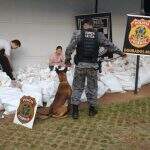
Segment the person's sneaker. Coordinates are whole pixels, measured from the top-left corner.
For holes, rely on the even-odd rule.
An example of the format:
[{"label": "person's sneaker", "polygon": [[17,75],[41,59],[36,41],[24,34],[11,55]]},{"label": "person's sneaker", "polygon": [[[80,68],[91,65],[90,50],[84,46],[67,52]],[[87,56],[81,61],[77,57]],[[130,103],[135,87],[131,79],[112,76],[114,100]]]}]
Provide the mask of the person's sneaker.
[{"label": "person's sneaker", "polygon": [[74,119],[78,119],[79,118],[79,114],[78,105],[72,105],[72,118]]},{"label": "person's sneaker", "polygon": [[98,112],[99,111],[95,108],[97,107],[91,106],[89,106],[89,115],[90,117],[94,117]]}]

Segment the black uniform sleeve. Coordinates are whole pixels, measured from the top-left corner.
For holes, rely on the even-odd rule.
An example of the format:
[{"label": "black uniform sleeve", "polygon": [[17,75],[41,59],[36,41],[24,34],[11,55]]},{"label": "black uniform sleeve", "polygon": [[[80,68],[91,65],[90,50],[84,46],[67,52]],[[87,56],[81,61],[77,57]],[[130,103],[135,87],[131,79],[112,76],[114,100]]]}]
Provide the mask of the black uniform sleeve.
[{"label": "black uniform sleeve", "polygon": [[98,35],[98,39],[99,39],[100,46],[104,47],[108,50],[107,51],[118,54],[121,56],[124,56],[124,53],[116,46],[106,38],[104,34],[100,32]]}]

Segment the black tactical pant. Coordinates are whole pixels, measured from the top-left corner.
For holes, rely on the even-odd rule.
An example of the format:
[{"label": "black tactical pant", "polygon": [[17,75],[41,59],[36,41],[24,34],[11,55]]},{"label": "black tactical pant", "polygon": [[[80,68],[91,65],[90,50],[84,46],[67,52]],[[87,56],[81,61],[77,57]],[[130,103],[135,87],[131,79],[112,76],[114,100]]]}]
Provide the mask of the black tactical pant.
[{"label": "black tactical pant", "polygon": [[5,50],[3,49],[1,50],[0,51],[0,64],[4,73],[5,71],[7,75],[13,80],[14,80],[14,79],[11,66],[8,59],[5,55]]},{"label": "black tactical pant", "polygon": [[[97,105],[97,97],[98,85],[97,81],[98,79],[97,74],[97,70],[93,68],[80,68],[76,67],[75,70],[73,82],[72,91],[71,103],[75,105],[79,105],[81,97],[82,94],[85,88],[86,95],[87,99],[87,100],[89,104],[89,105],[93,106]],[[85,87],[85,82],[87,78],[87,83],[86,90]]]}]

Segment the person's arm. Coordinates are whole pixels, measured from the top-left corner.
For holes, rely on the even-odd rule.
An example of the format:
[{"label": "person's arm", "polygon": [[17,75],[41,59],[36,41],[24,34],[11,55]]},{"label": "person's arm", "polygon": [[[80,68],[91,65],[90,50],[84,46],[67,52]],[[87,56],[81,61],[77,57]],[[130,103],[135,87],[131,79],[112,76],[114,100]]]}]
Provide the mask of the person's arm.
[{"label": "person's arm", "polygon": [[6,55],[6,57],[7,57],[11,67],[12,68],[11,56],[10,55]]},{"label": "person's arm", "polygon": [[7,67],[9,68],[9,72],[8,76],[10,77],[12,81],[15,81],[15,79],[12,65],[11,61],[11,57],[10,56],[5,54],[6,58],[7,56],[7,61],[6,62],[8,66]]},{"label": "person's arm", "polygon": [[10,67],[11,67],[13,73],[13,66],[11,58],[11,54],[9,55],[5,53],[5,55],[7,58],[9,62]]},{"label": "person's arm", "polygon": [[66,60],[70,60],[69,61],[71,60],[71,56],[74,51],[75,51],[77,43],[78,43],[79,37],[81,32],[79,31],[81,30],[78,30],[74,32],[72,36],[71,40],[67,48],[66,49],[65,56]]},{"label": "person's arm", "polygon": [[107,39],[103,33],[99,33],[98,39],[99,37],[100,46],[102,46],[106,48],[107,50],[107,51],[118,54],[119,55],[123,57],[126,55],[126,54],[121,51],[120,49]]},{"label": "person's arm", "polygon": [[65,61],[65,57],[63,53],[62,53],[61,58],[61,62],[63,65]]},{"label": "person's arm", "polygon": [[13,70],[13,66],[12,68],[13,64],[12,66],[11,55],[11,47],[9,43],[10,42],[5,42],[4,47],[5,51],[5,55],[8,59],[10,65]]}]

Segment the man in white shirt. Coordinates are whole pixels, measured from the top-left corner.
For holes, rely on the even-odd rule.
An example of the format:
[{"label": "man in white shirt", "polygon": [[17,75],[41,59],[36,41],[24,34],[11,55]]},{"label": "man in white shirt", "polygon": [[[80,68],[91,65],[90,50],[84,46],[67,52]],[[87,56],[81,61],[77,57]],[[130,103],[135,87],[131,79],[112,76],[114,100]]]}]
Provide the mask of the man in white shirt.
[{"label": "man in white shirt", "polygon": [[11,51],[12,49],[16,49],[21,46],[21,42],[18,40],[17,39],[13,40],[10,42],[6,40],[0,39],[0,65],[3,71],[7,73],[6,74],[12,79],[10,80],[15,80],[14,75],[13,77],[13,72],[11,58]]}]

